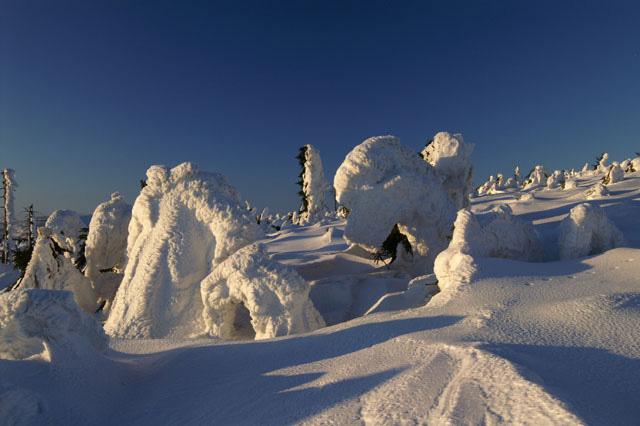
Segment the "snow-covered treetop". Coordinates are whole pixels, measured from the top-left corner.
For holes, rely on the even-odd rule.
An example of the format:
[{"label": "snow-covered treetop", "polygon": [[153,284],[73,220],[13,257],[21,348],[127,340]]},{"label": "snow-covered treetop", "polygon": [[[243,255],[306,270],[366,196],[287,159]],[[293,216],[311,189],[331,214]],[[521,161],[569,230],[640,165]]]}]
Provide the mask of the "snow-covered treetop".
[{"label": "snow-covered treetop", "polygon": [[75,243],[82,230],[86,226],[76,211],[61,209],[53,212],[48,218],[45,224],[46,227],[66,237],[71,238]]}]

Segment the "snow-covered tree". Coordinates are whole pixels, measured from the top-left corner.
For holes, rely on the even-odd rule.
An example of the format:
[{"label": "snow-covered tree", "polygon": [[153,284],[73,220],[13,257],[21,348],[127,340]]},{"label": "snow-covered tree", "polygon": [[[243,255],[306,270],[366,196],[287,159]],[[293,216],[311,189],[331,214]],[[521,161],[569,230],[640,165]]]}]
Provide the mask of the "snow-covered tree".
[{"label": "snow-covered tree", "polygon": [[603,177],[602,182],[603,184],[607,185],[619,182],[624,180],[624,171],[618,162],[613,162],[608,171],[606,175]]},{"label": "snow-covered tree", "polygon": [[328,211],[325,202],[325,192],[331,188],[324,176],[321,159],[319,151],[309,144],[300,148],[297,158],[301,167],[300,180],[297,182],[300,187],[299,195],[302,197],[302,204],[299,210],[299,218],[293,223],[302,222],[314,222],[323,218]]},{"label": "snow-covered tree", "polygon": [[10,261],[12,251],[14,250],[15,213],[14,207],[15,195],[15,190],[18,185],[15,179],[15,171],[11,169],[4,169],[2,173],[3,175],[3,205],[4,215],[3,242],[2,246],[3,252],[3,257],[2,262],[6,264]]},{"label": "snow-covered tree", "polygon": [[621,245],[623,241],[622,233],[616,227],[609,219],[603,209],[588,203],[584,203],[572,208],[569,214],[560,224],[558,230],[558,240],[560,256],[563,259],[582,257],[593,254],[599,253]]},{"label": "snow-covered tree", "polygon": [[606,162],[609,158],[609,154],[605,152],[600,155],[596,157],[596,161],[593,166],[593,169],[597,171],[599,173],[607,173],[608,171],[608,166],[606,166]]},{"label": "snow-covered tree", "polygon": [[90,285],[90,281],[79,272],[70,259],[69,253],[73,250],[71,239],[67,238],[51,229],[41,226],[38,230],[38,237],[29,263],[24,276],[19,282],[17,288],[26,289],[30,288],[56,290],[67,290],[73,293],[77,304],[86,312],[93,313],[96,308],[96,300]]},{"label": "snow-covered tree", "polygon": [[465,142],[461,134],[456,134],[452,135],[446,132],[440,132],[435,135],[434,139],[428,142],[420,155],[423,159],[433,166],[437,175],[441,178],[444,188],[458,209],[469,206],[469,195],[473,188],[472,184],[473,170],[471,158],[471,154],[474,148],[474,144]]},{"label": "snow-covered tree", "polygon": [[134,204],[128,230],[127,261],[123,277],[104,328],[111,335],[130,338],[184,337],[204,332],[202,313],[203,306],[200,290],[201,282],[213,268],[239,249],[263,236],[255,220],[242,203],[240,195],[221,174],[201,172],[194,163],[184,163],[172,169],[162,166],[151,166],[147,172],[147,186],[142,189]]},{"label": "snow-covered tree", "polygon": [[344,235],[347,242],[357,244],[373,253],[378,251],[395,227],[407,238],[411,247],[412,256],[404,251],[398,254],[398,260],[413,272],[429,273],[436,255],[448,245],[448,238],[457,208],[444,189],[434,168],[408,148],[400,144],[398,139],[392,136],[382,136],[368,139],[351,151],[339,168],[334,179],[338,202],[349,209]]},{"label": "snow-covered tree", "polygon": [[123,277],[128,231],[132,207],[125,202],[124,198],[119,192],[111,194],[111,199],[97,206],[92,216],[85,247],[86,265],[85,275],[90,279],[95,293],[98,300],[106,302],[108,310]]},{"label": "snow-covered tree", "polygon": [[544,167],[545,166],[538,165],[528,174],[523,183],[523,189],[535,188],[541,186],[546,185],[549,174]]},{"label": "snow-covered tree", "polygon": [[[203,314],[206,330],[210,335],[227,339],[250,337],[254,336],[256,340],[310,331],[325,326],[324,321],[309,298],[310,287],[296,271],[271,259],[265,247],[260,244],[252,244],[239,250],[215,268],[209,276],[202,281],[201,289],[204,306]],[[244,319],[251,324],[243,324],[239,314],[242,308],[246,309],[250,317]]]}]

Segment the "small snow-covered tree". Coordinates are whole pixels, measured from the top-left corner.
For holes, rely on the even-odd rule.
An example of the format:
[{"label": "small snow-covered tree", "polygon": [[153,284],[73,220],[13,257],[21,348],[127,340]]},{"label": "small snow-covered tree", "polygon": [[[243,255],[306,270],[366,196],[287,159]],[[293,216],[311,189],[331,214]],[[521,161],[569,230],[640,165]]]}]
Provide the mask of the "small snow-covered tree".
[{"label": "small snow-covered tree", "polygon": [[330,186],[324,176],[320,155],[318,150],[309,144],[300,148],[297,158],[301,167],[300,180],[297,182],[301,189],[298,194],[302,197],[302,204],[299,210],[299,216],[298,221],[303,222],[311,222],[316,221],[322,218],[328,210],[325,204],[325,191],[329,190]]},{"label": "small snow-covered tree", "polygon": [[593,165],[593,169],[597,171],[598,172],[604,173],[608,172],[608,168],[605,164],[609,157],[608,153],[605,152],[596,157],[596,161]]},{"label": "small snow-covered tree", "polygon": [[602,182],[603,184],[607,185],[622,181],[624,178],[624,171],[616,161],[609,167],[607,174],[603,177]]}]

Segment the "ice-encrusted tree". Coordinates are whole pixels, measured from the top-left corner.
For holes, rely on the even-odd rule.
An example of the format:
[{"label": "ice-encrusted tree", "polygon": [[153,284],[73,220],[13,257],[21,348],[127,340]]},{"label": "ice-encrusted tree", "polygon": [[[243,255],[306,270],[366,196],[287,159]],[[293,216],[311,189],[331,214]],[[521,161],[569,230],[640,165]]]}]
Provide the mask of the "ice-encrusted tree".
[{"label": "ice-encrusted tree", "polygon": [[200,290],[201,281],[218,265],[239,249],[264,236],[255,219],[242,203],[240,195],[221,174],[201,172],[195,164],[186,162],[170,169],[164,166],[151,166],[147,172],[147,186],[142,189],[134,204],[128,229],[127,260],[123,279],[116,294],[105,328],[110,335],[129,338],[149,338],[186,337],[204,332],[202,312],[203,306]]},{"label": "ice-encrusted tree", "polygon": [[4,213],[3,217],[4,221],[2,246],[3,252],[2,263],[9,263],[14,246],[13,237],[14,239],[15,215],[14,205],[15,197],[15,190],[18,185],[15,179],[15,171],[11,169],[4,169],[2,173],[3,175],[3,207]]},{"label": "ice-encrusted tree", "polygon": [[458,209],[469,206],[469,195],[472,189],[473,168],[471,158],[471,154],[475,145],[464,141],[461,134],[456,134],[452,135],[447,132],[440,132],[435,135],[433,139],[427,143],[420,155],[422,158],[434,167],[436,173],[440,178],[447,193]]},{"label": "ice-encrusted tree", "polygon": [[307,144],[299,149],[299,153],[296,158],[298,159],[301,167],[300,179],[297,183],[300,187],[299,194],[303,200],[300,208],[298,221],[303,222],[313,222],[323,218],[326,212],[328,212],[325,202],[325,191],[329,190],[330,186],[324,176],[321,159],[319,151],[311,145]]},{"label": "ice-encrusted tree", "polygon": [[[446,247],[457,208],[445,190],[434,168],[408,148],[400,144],[398,139],[392,136],[381,136],[367,139],[349,153],[337,171],[334,181],[338,202],[349,209],[344,235],[347,242],[359,245],[372,253],[378,252],[395,228],[408,239],[412,255],[398,252],[398,259],[413,273],[430,272],[435,255]],[[394,239],[399,243],[403,241],[402,237]]]},{"label": "ice-encrusted tree", "polygon": [[106,308],[109,308],[122,279],[124,271],[128,232],[128,228],[131,218],[132,207],[125,202],[124,198],[119,192],[111,194],[111,199],[97,206],[92,216],[85,247],[86,265],[85,275],[90,279],[95,293],[98,300],[107,304]]}]

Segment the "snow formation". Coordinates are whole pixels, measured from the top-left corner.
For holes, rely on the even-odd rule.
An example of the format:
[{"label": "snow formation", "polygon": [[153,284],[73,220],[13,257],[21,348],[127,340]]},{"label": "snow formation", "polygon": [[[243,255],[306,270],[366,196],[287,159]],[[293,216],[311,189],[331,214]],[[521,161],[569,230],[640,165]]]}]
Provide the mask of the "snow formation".
[{"label": "snow formation", "polygon": [[90,279],[97,298],[110,304],[115,296],[116,291],[123,277],[125,262],[125,254],[127,246],[128,228],[131,217],[131,206],[127,204],[120,193],[117,192],[111,195],[111,200],[97,206],[93,214],[91,220],[85,248],[86,263],[85,276]]},{"label": "snow formation", "polygon": [[51,362],[68,362],[69,357],[81,357],[93,353],[103,353],[108,347],[108,339],[99,323],[94,319],[79,309],[71,292],[36,289],[23,290],[19,289],[0,295],[0,358],[12,360],[24,359],[44,352]]},{"label": "snow formation", "polygon": [[6,220],[7,239],[3,241],[4,245],[3,249],[5,253],[11,253],[14,249],[14,240],[16,232],[16,221],[14,203],[15,205],[15,190],[18,185],[15,179],[15,171],[11,169],[4,169],[3,174],[3,184],[4,214],[3,221]]},{"label": "snow formation", "polygon": [[546,185],[549,175],[547,171],[545,170],[544,166],[538,165],[531,171],[525,180],[523,184],[524,189],[534,188]]},{"label": "snow formation", "polygon": [[240,195],[221,174],[200,172],[195,164],[186,162],[169,170],[166,166],[151,166],[147,172],[147,186],[143,188],[133,207],[127,246],[127,262],[123,280],[117,292],[105,329],[111,335],[130,338],[186,337],[203,332],[202,307],[200,284],[213,268],[237,250],[263,236],[254,219],[241,203]]},{"label": "snow formation", "polygon": [[255,334],[255,339],[262,339],[305,332],[324,327],[324,321],[309,298],[310,287],[302,277],[292,269],[271,259],[263,245],[259,244],[252,244],[238,251],[216,267],[213,271],[202,283],[202,298],[205,306],[203,312],[206,332],[213,336],[229,339],[235,338],[243,330],[238,330],[238,311],[241,306],[248,310],[252,330]]},{"label": "snow formation", "polygon": [[82,232],[82,229],[86,227],[86,226],[76,211],[61,209],[53,212],[48,218],[45,224],[46,227],[59,234],[71,239],[76,244],[79,236]]},{"label": "snow formation", "polygon": [[601,158],[595,170],[599,173],[607,173],[610,167],[606,166],[606,162],[609,158],[609,154],[607,153],[603,153]]},{"label": "snow formation", "polygon": [[475,145],[464,141],[462,135],[458,134],[451,135],[446,132],[439,132],[435,136],[432,142],[428,143],[421,153],[422,158],[433,166],[437,175],[441,177],[443,185],[447,193],[458,209],[467,207],[469,204],[469,195],[472,189],[473,168],[471,158],[471,154]]},{"label": "snow formation", "polygon": [[440,183],[433,167],[392,136],[382,136],[368,139],[353,149],[347,156],[337,171],[334,181],[338,202],[350,210],[343,236],[347,242],[357,244],[372,252],[378,250],[397,223],[400,232],[407,237],[413,252],[413,272],[417,274],[429,273],[436,255],[446,247],[457,209]]},{"label": "snow formation", "polygon": [[304,194],[304,202],[300,209],[300,215],[297,221],[304,223],[315,222],[323,218],[328,211],[325,202],[325,191],[329,190],[330,186],[325,178],[319,151],[309,144],[303,147],[301,153],[304,157],[303,171],[301,176],[302,190]]},{"label": "snow formation", "polygon": [[75,249],[70,238],[66,238],[53,230],[45,227],[39,227],[38,235],[31,258],[23,278],[19,283],[18,288],[25,289],[67,290],[72,292],[79,307],[90,314],[96,310],[96,300],[89,281],[75,266],[68,255]]},{"label": "snow formation", "polygon": [[624,171],[618,162],[613,162],[608,171],[607,174],[603,179],[603,184],[607,185],[619,182],[624,180]]},{"label": "snow formation", "polygon": [[622,234],[606,215],[605,211],[599,207],[586,202],[572,208],[568,216],[559,224],[558,243],[560,250],[560,258],[567,259],[582,257],[602,252],[621,245],[623,241]]},{"label": "snow formation", "polygon": [[610,195],[610,193],[607,187],[601,183],[596,183],[590,188],[583,192],[583,196],[588,200],[597,199]]},{"label": "snow formation", "polygon": [[459,211],[454,226],[454,230],[450,245],[446,250],[439,254],[435,261],[434,271],[438,279],[440,288],[444,291],[455,291],[460,285],[470,282],[477,270],[475,266],[474,257],[485,257],[504,258],[528,261],[540,260],[544,254],[536,233],[532,226],[512,214],[512,209],[506,205],[499,205],[489,212],[477,215],[466,209]]}]

